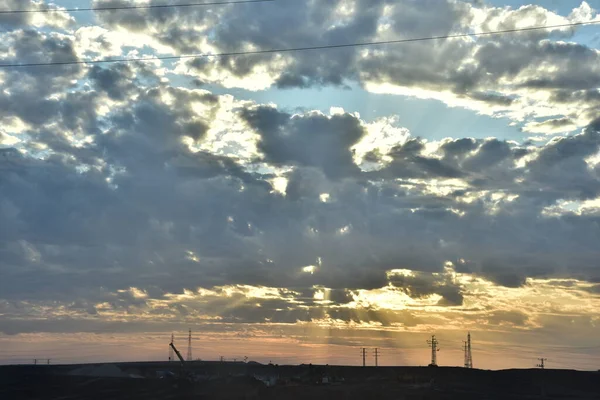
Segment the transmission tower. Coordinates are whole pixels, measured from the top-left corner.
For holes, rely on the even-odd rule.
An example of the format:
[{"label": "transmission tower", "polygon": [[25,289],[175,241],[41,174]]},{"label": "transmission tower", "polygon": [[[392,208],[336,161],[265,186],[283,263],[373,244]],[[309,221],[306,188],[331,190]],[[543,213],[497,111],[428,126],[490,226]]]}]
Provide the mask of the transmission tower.
[{"label": "transmission tower", "polygon": [[439,343],[436,338],[433,334],[431,340],[427,340],[427,342],[431,348],[432,349],[431,356],[431,362],[430,366],[437,366],[437,353],[440,349],[437,347]]},{"label": "transmission tower", "polygon": [[468,332],[467,341],[467,357],[466,368],[473,368],[472,354],[471,345],[471,337],[470,332]]},{"label": "transmission tower", "polygon": [[539,358],[537,359],[541,362],[540,363],[536,365],[538,367],[542,369],[545,369],[545,361],[547,361],[547,358]]},{"label": "transmission tower", "polygon": [[464,368],[469,368],[468,363],[468,350],[467,341],[463,341],[464,359]]},{"label": "transmission tower", "polygon": [[[169,346],[169,361],[174,361],[174,355],[173,350],[171,346]],[[171,343],[174,343],[174,336],[172,332],[171,339]]]},{"label": "transmission tower", "polygon": [[191,361],[193,360],[192,355],[192,333],[191,329],[189,329],[188,342],[187,357],[187,361]]}]

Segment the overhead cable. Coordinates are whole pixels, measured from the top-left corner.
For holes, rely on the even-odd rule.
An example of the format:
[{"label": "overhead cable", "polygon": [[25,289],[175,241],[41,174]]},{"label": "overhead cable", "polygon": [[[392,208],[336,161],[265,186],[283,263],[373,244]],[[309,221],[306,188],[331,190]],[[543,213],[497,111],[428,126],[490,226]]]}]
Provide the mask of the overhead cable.
[{"label": "overhead cable", "polygon": [[249,55],[298,52],[304,51],[336,49],[340,48],[363,47],[394,44],[451,39],[459,38],[488,36],[520,32],[562,28],[598,24],[600,24],[600,20],[595,21],[581,22],[542,26],[521,28],[475,33],[466,33],[437,36],[380,41],[314,46],[246,51],[215,53],[162,56],[131,58],[120,58],[93,60],[77,60],[58,62],[44,62],[0,64],[0,68],[40,67],[51,66],[77,65],[86,64],[86,65],[110,63],[145,62],[156,61],[190,59],[220,57],[233,57]]},{"label": "overhead cable", "polygon": [[22,10],[0,10],[0,15],[5,14],[25,14],[42,13],[65,12],[103,11],[128,10],[157,9],[192,7],[240,4],[259,3],[274,2],[277,0],[222,0],[224,1],[203,2],[172,4],[160,4],[156,5],[152,4],[146,5],[122,6],[95,7],[63,9],[57,8],[28,9]]}]

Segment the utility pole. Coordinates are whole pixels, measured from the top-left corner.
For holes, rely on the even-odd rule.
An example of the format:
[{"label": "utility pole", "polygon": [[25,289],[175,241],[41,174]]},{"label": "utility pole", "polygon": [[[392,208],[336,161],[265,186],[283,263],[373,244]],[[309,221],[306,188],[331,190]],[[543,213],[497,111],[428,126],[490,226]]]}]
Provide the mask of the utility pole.
[{"label": "utility pole", "polygon": [[366,350],[368,349],[364,348],[363,348],[361,349],[362,353],[362,359],[363,367],[367,366],[366,365]]},{"label": "utility pole", "polygon": [[472,369],[473,367],[472,355],[471,342],[471,337],[470,332],[468,332],[467,341],[467,364],[469,365],[466,367]]},{"label": "utility pole", "polygon": [[[546,396],[546,380],[545,373],[543,373],[540,380],[540,389],[542,397],[545,398]],[[540,367],[543,371],[545,368],[545,361],[547,361],[547,358],[539,358],[537,359],[541,362],[535,366]]]},{"label": "utility pole", "polygon": [[34,359],[34,365],[37,365],[37,359]]},{"label": "utility pole", "polygon": [[47,359],[47,365],[50,365],[50,359]]},{"label": "utility pole", "polygon": [[193,360],[192,355],[192,333],[191,329],[189,329],[188,342],[187,357],[187,361],[191,361]]},{"label": "utility pole", "polygon": [[[171,346],[169,346],[169,361],[174,361],[174,355],[173,350]],[[172,332],[171,337],[171,343],[174,343],[174,335]]]},{"label": "utility pole", "polygon": [[439,348],[437,347],[439,343],[436,338],[433,334],[431,340],[427,340],[427,342],[431,348],[432,349],[431,358],[431,362],[430,366],[437,366],[437,351],[439,351]]},{"label": "utility pole", "polygon": [[378,348],[375,348],[374,351],[375,363],[375,367],[378,367],[378,357],[380,353],[378,352]]}]

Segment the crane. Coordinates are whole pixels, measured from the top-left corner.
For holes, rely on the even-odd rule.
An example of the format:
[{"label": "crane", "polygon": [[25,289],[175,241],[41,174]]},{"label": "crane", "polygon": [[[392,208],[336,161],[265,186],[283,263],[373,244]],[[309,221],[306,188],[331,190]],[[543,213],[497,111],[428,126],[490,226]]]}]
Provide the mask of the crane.
[{"label": "crane", "polygon": [[191,371],[186,368],[190,364],[186,364],[185,360],[172,341],[168,344],[173,350],[180,361],[180,368],[177,386],[181,389],[189,389],[194,383],[194,376]]},{"label": "crane", "polygon": [[182,367],[185,365],[185,361],[181,354],[175,346],[173,342],[172,342],[168,345],[172,348],[179,359]]},{"label": "crane", "polygon": [[176,355],[180,361],[180,371],[179,376],[182,381],[181,382],[187,381],[192,383],[193,377],[190,370],[189,372],[186,367],[186,363],[183,357],[176,347],[175,346],[173,342],[172,341],[169,345],[174,351]]}]

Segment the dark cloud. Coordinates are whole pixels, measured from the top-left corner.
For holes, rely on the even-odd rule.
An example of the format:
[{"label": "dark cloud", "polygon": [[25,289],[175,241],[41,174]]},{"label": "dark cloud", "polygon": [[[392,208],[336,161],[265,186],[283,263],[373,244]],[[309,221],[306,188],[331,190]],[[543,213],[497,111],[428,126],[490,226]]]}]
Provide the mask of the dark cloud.
[{"label": "dark cloud", "polygon": [[329,177],[334,179],[351,175],[356,175],[359,171],[353,160],[353,155],[350,148],[358,142],[366,133],[359,119],[349,114],[335,115],[330,117],[316,113],[300,116],[292,116],[269,107],[259,107],[254,109],[247,109],[242,112],[242,116],[252,128],[258,132],[261,138],[259,148],[263,154],[266,162],[276,165],[293,165],[318,167]]},{"label": "dark cloud", "polygon": [[535,78],[528,80],[521,85],[524,87],[539,89],[570,89],[575,91],[587,89],[600,86],[600,78],[594,73],[595,69],[589,69],[573,63],[574,59],[585,63],[590,62],[596,62],[598,55],[596,51],[586,46],[572,43],[562,43],[544,42],[536,49],[534,54],[536,58],[546,57],[564,68],[555,75],[550,78]]},{"label": "dark cloud", "polygon": [[449,159],[460,157],[462,159],[465,154],[477,148],[477,141],[473,139],[469,138],[463,138],[459,139],[447,141],[440,147],[445,157]]},{"label": "dark cloud", "polygon": [[483,276],[502,286],[516,288],[525,285],[526,279],[525,271],[522,270],[516,266],[512,265],[505,265],[508,260],[496,261],[487,260],[483,262],[482,271]]},{"label": "dark cloud", "polygon": [[459,170],[443,160],[439,159],[420,155],[424,148],[424,142],[420,139],[417,138],[408,140],[405,144],[394,147],[388,155],[393,159],[384,169],[375,172],[371,175],[383,177],[387,179],[400,178],[419,178],[423,179],[432,178],[456,178],[464,176],[464,172]]},{"label": "dark cloud", "polygon": [[338,308],[336,309],[332,309],[327,312],[328,316],[335,320],[350,321],[357,323],[380,323],[384,326],[390,326],[393,324],[398,324],[407,327],[411,327],[416,326],[422,323],[421,319],[417,318],[410,312],[405,310],[399,311],[383,309],[358,309]]},{"label": "dark cloud", "polygon": [[587,289],[589,292],[598,295],[600,295],[600,285],[595,285]]},{"label": "dark cloud", "polygon": [[503,95],[499,95],[495,93],[475,92],[470,95],[472,99],[488,103],[491,105],[510,106],[514,102],[515,98],[510,96]]},{"label": "dark cloud", "polygon": [[511,155],[511,146],[506,142],[495,139],[491,139],[484,142],[478,149],[476,153],[465,160],[461,165],[465,168],[472,171],[481,171],[494,166],[506,159]]},{"label": "dark cloud", "polygon": [[331,290],[328,294],[328,300],[338,304],[343,304],[351,302],[353,300],[352,293],[349,291],[345,289],[333,289],[335,290]]},{"label": "dark cloud", "polygon": [[531,183],[543,186],[549,195],[557,199],[563,197],[569,192],[568,198],[572,196],[583,200],[597,197],[600,192],[600,181],[590,170],[584,159],[595,154],[600,150],[600,131],[593,123],[581,134],[557,139],[551,142],[540,151],[537,158],[528,163],[528,179]]},{"label": "dark cloud", "polygon": [[134,91],[135,87],[132,81],[135,72],[126,64],[118,64],[110,68],[104,68],[97,66],[92,67],[89,73],[89,77],[99,91],[103,91],[106,92],[110,99],[120,101],[124,100],[128,94]]},{"label": "dark cloud", "polygon": [[412,276],[398,275],[394,275],[390,277],[390,283],[404,291],[405,293],[414,298],[420,298],[429,296],[433,294],[437,294],[441,296],[440,305],[458,306],[462,304],[463,300],[462,289],[448,278],[442,275],[427,274],[418,272]]},{"label": "dark cloud", "polygon": [[[4,89],[0,94],[0,118],[17,117],[26,123],[36,126],[46,123],[59,111],[60,103],[55,94],[68,92],[76,86],[75,82],[82,76],[84,68],[80,65],[58,65],[50,68],[46,67],[33,67],[9,69],[4,69],[3,85]],[[23,63],[78,61],[74,48],[74,44],[71,39],[57,33],[46,34],[31,30],[19,30],[5,34],[0,44],[0,61],[5,64]]]}]

